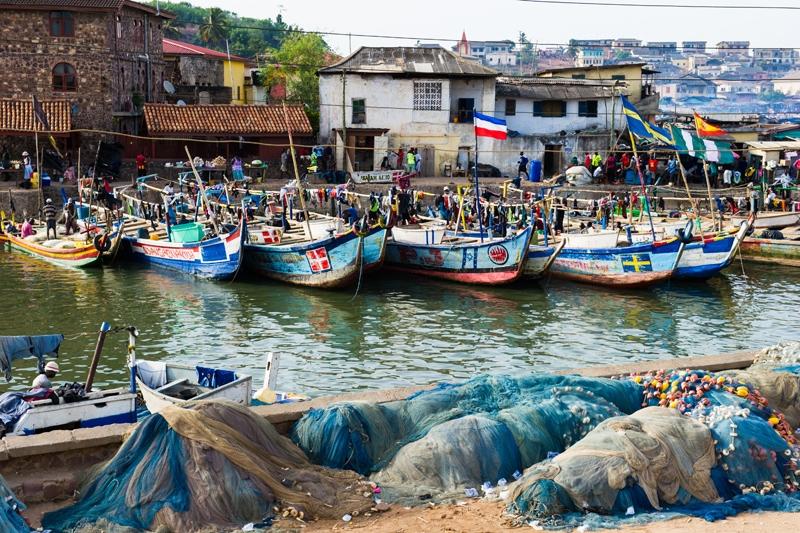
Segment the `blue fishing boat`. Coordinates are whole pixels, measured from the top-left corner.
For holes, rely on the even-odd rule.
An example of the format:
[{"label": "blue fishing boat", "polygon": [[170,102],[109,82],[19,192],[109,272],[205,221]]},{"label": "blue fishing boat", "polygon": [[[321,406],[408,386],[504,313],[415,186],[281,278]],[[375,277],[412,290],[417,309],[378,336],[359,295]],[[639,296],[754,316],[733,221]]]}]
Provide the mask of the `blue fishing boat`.
[{"label": "blue fishing boat", "polygon": [[230,280],[235,276],[242,264],[243,258],[243,243],[247,233],[246,223],[242,218],[238,225],[225,225],[218,235],[208,237],[203,225],[195,223],[180,224],[169,228],[166,232],[157,225],[152,235],[146,226],[151,222],[134,219],[133,223],[126,224],[124,231],[124,251],[132,260],[206,279],[217,280]]},{"label": "blue fishing boat", "polygon": [[523,273],[524,278],[535,279],[540,278],[547,273],[558,256],[566,245],[566,241],[563,240],[554,245],[537,245],[531,244],[528,249],[528,256]]},{"label": "blue fishing boat", "polygon": [[522,275],[528,256],[528,250],[532,235],[532,227],[527,227],[511,237],[481,240],[480,238],[462,238],[436,244],[424,244],[400,241],[395,238],[389,241],[387,248],[386,265],[391,269],[463,283],[493,285],[510,283],[516,280]]},{"label": "blue fishing boat", "polygon": [[345,232],[314,240],[298,239],[290,234],[283,234],[279,243],[269,244],[256,244],[252,242],[245,244],[245,264],[248,270],[265,277],[297,285],[322,288],[342,288],[356,283],[361,275],[369,268],[377,268],[382,264],[385,254],[387,229],[377,226],[360,233],[356,228]]},{"label": "blue fishing boat", "polygon": [[743,221],[739,229],[695,238],[692,242],[688,243],[679,262],[675,277],[682,279],[707,279],[717,274],[732,263],[737,252],[751,225],[751,221]]},{"label": "blue fishing boat", "polygon": [[564,248],[555,260],[551,268],[552,275],[559,278],[586,283],[622,288],[642,287],[662,282],[674,276],[687,244],[691,237],[688,227],[683,238],[675,237],[669,240],[622,247],[589,249],[583,248]]}]

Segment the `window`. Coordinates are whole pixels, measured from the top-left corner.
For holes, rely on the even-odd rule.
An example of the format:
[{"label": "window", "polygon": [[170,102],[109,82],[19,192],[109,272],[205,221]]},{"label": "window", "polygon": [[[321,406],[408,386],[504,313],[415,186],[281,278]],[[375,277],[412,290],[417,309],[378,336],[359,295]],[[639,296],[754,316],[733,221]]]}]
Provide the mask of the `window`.
[{"label": "window", "polygon": [[550,118],[559,117],[566,117],[566,101],[560,100],[548,100],[546,101],[535,101],[534,104],[533,115],[539,117],[546,117]]},{"label": "window", "polygon": [[465,123],[472,122],[474,117],[473,116],[475,105],[475,100],[472,98],[458,98],[458,108],[457,121],[460,123]]},{"label": "window", "polygon": [[52,73],[53,89],[57,91],[75,91],[77,87],[76,76],[76,72],[73,66],[67,63],[58,63],[53,69]]},{"label": "window", "polygon": [[506,99],[505,102],[505,115],[508,116],[514,116],[516,113],[516,100],[514,99]]},{"label": "window", "polygon": [[54,37],[74,37],[74,23],[72,13],[65,11],[52,11],[49,18],[50,35]]},{"label": "window", "polygon": [[573,74],[572,77],[572,79],[586,79],[586,75],[584,74]]},{"label": "window", "polygon": [[361,98],[357,99],[355,97],[352,101],[352,124],[366,124],[366,104],[365,99]]},{"label": "window", "polygon": [[580,117],[598,117],[598,100],[590,100],[588,101],[579,101],[579,113],[578,113]]},{"label": "window", "polygon": [[419,111],[438,111],[442,109],[442,82],[426,82],[414,82],[413,89],[413,109]]},{"label": "window", "polygon": [[611,75],[611,80],[622,81],[626,80],[626,76],[624,75]]}]

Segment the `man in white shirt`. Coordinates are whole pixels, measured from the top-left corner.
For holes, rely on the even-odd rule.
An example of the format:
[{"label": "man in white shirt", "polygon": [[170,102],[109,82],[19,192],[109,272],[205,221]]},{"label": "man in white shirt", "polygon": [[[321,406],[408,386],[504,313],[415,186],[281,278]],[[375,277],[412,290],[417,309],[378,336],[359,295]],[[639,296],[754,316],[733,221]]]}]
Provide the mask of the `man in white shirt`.
[{"label": "man in white shirt", "polygon": [[723,173],[723,183],[726,185],[730,185],[732,181],[732,175],[733,173],[731,169],[725,169]]}]

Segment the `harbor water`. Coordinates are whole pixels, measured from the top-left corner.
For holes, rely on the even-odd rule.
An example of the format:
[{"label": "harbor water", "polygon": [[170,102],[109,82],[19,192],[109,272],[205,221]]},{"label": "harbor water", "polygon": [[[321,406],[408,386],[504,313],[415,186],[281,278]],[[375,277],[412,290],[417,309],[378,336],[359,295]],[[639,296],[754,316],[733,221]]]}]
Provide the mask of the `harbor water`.
[{"label": "harbor water", "polygon": [[[271,351],[281,355],[278,389],[316,395],[462,379],[481,373],[540,372],[629,361],[707,354],[766,346],[782,340],[798,340],[792,315],[800,298],[800,276],[794,268],[744,263],[745,276],[738,261],[721,276],[704,283],[676,282],[647,290],[624,292],[557,281],[523,282],[503,288],[468,287],[381,271],[362,281],[359,291],[335,292],[305,289],[244,277],[232,283],[205,282],[152,269],[123,268],[81,271],[51,266],[24,254],[1,251],[0,258],[3,309],[0,335],[63,333],[66,337],[58,361],[62,371],[56,381],[84,381],[100,323],[105,320],[113,326],[135,325],[140,331],[137,347],[138,358],[223,367],[252,374],[260,387],[266,355]],[[127,334],[113,333],[107,339],[95,384],[102,387],[125,385]],[[0,385],[0,391],[25,389],[35,375],[36,359],[16,361],[13,382]]]}]

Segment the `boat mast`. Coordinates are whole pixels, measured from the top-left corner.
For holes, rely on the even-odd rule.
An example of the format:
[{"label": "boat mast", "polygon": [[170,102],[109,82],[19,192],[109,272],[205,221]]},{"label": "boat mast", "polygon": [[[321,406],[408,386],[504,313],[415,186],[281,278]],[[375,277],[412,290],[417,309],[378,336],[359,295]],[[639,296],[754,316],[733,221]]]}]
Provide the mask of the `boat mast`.
[{"label": "boat mast", "polygon": [[295,175],[299,199],[304,218],[304,228],[307,239],[311,240],[312,238],[309,216],[305,201],[303,188],[299,174],[295,151],[293,141],[292,131],[285,102],[282,102],[282,106],[285,120],[290,147],[290,151],[292,159],[294,173]]}]

